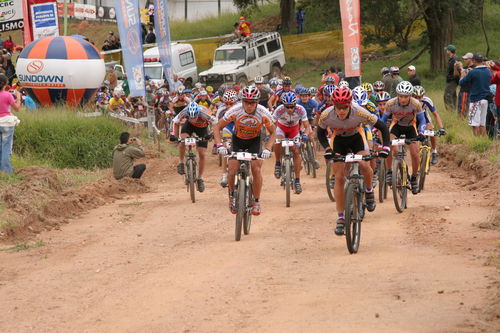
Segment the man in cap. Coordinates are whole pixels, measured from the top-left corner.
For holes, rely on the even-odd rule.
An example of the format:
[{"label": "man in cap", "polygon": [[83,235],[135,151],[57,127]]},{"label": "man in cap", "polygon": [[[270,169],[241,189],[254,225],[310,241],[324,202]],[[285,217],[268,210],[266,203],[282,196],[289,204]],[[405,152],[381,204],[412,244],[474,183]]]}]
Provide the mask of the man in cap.
[{"label": "man in cap", "polygon": [[384,83],[385,89],[386,91],[390,93],[390,91],[392,84],[393,79],[391,75],[388,67],[383,67],[381,70],[382,79],[380,80]]},{"label": "man in cap", "polygon": [[238,26],[238,30],[241,36],[247,39],[249,39],[251,35],[250,25],[251,27],[251,25],[249,21],[245,20],[245,17],[243,16],[240,17],[240,22]]},{"label": "man in cap", "polygon": [[456,53],[456,47],[450,44],[444,48],[445,51],[449,59],[448,62],[446,78],[446,86],[444,94],[444,100],[447,110],[455,110],[457,105],[457,98],[456,89],[458,84],[459,76],[456,76],[454,71],[455,63],[457,62]]},{"label": "man in cap", "polygon": [[[458,97],[457,111],[459,115],[463,120],[468,113],[469,109],[469,97],[470,85],[461,85]],[[458,61],[455,64],[455,68],[454,75],[459,76],[462,80],[473,68],[473,64],[472,59],[473,55],[470,51],[463,56],[462,55],[463,63]]]},{"label": "man in cap", "polygon": [[421,81],[417,74],[416,73],[416,68],[414,65],[410,65],[407,70],[408,77],[408,81],[414,86],[422,86]]},{"label": "man in cap", "polygon": [[469,106],[469,116],[468,123],[472,128],[474,136],[486,136],[486,119],[488,108],[488,98],[491,93],[489,87],[492,75],[488,67],[485,66],[483,56],[479,53],[475,53],[472,58],[473,63],[475,67],[462,79],[459,82],[460,85],[470,85]]},{"label": "man in cap", "polygon": [[387,91],[390,93],[391,97],[396,97],[397,95],[396,88],[399,83],[403,81],[403,80],[400,75],[399,67],[395,66],[391,66],[390,69],[390,74],[392,78],[392,82],[390,87],[386,87]]}]

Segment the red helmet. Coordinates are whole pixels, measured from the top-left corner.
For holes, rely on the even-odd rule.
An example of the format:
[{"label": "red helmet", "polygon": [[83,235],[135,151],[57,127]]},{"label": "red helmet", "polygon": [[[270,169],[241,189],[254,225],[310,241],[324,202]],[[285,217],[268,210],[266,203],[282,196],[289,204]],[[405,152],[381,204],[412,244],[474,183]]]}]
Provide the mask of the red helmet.
[{"label": "red helmet", "polygon": [[260,90],[254,86],[248,86],[242,89],[240,97],[243,100],[259,100],[260,98]]},{"label": "red helmet", "polygon": [[352,101],[352,93],[350,89],[346,87],[341,87],[343,88],[338,88],[334,90],[331,96],[332,96],[332,101],[335,106],[341,106],[350,105]]}]

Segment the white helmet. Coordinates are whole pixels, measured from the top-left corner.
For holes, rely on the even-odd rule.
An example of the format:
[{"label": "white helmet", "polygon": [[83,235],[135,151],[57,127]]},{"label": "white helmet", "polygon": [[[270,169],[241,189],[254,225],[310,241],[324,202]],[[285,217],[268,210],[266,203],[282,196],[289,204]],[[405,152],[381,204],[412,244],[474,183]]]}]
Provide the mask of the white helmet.
[{"label": "white helmet", "polygon": [[413,93],[413,85],[408,81],[402,81],[397,85],[396,90],[397,94],[406,95],[412,95]]},{"label": "white helmet", "polygon": [[339,88],[345,87],[349,88],[349,83],[347,81],[343,80],[341,80],[338,85]]},{"label": "white helmet", "polygon": [[116,94],[118,98],[119,97],[123,96],[124,92],[121,88],[115,88],[113,92],[114,92],[115,96]]},{"label": "white helmet", "polygon": [[202,84],[199,82],[198,81],[195,85],[195,88],[198,89],[202,88]]},{"label": "white helmet", "polygon": [[207,96],[208,94],[208,92],[207,91],[203,89],[204,90],[200,90],[199,93],[200,96]]},{"label": "white helmet", "polygon": [[264,78],[262,76],[258,76],[254,78],[255,85],[256,84],[263,84],[264,82]]}]

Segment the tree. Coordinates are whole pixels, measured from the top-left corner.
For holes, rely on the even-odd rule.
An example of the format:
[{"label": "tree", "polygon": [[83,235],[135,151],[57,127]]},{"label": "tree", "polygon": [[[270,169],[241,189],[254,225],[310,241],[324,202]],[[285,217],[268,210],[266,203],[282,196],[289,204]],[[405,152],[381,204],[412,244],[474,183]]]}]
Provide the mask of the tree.
[{"label": "tree", "polygon": [[289,33],[292,29],[292,26],[295,20],[295,1],[293,0],[281,0],[280,4],[281,30],[285,33]]}]

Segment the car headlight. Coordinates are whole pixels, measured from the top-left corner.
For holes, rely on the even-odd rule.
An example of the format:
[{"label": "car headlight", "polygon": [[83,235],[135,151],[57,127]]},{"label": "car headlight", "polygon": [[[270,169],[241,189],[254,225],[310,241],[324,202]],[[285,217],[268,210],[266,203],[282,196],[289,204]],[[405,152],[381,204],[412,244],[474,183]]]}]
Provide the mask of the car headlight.
[{"label": "car headlight", "polygon": [[233,81],[233,76],[231,75],[225,75],[225,81]]}]

